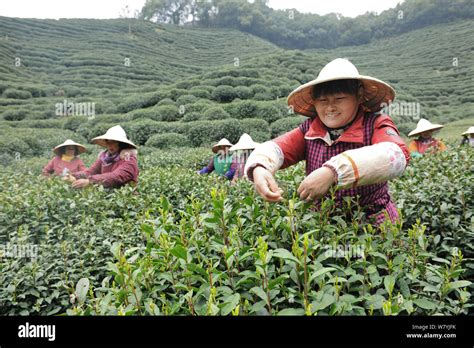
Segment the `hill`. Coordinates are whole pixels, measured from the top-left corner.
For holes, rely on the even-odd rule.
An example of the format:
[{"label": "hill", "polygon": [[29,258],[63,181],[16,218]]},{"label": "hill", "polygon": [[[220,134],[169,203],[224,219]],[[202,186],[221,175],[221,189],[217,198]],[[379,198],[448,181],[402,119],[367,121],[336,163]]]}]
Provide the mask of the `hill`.
[{"label": "hill", "polygon": [[[100,91],[110,89],[152,86],[171,83],[178,79],[197,74],[215,66],[234,64],[234,57],[244,59],[274,52],[276,46],[253,36],[233,30],[191,29],[169,25],[159,25],[144,21],[120,19],[104,20],[80,19],[41,20],[0,17],[0,58],[3,66],[1,78],[4,82],[38,84],[63,88],[68,94],[68,87],[81,88],[79,95],[94,95]],[[21,58],[21,69],[15,68],[15,58]]]},{"label": "hill", "polygon": [[[131,138],[139,144],[157,147],[170,146],[199,146],[208,144],[224,136],[234,142],[242,132],[248,132],[258,141],[267,140],[299,124],[305,118],[292,114],[286,105],[286,96],[295,87],[314,78],[325,63],[336,57],[347,57],[357,65],[361,73],[378,77],[392,84],[397,89],[397,100],[403,112],[390,111],[400,130],[405,133],[414,128],[419,116],[444,124],[471,116],[474,100],[474,66],[472,57],[474,29],[469,20],[429,27],[366,45],[326,50],[283,50],[262,40],[233,30],[189,29],[132,20],[20,20],[1,17],[0,24],[2,28],[0,55],[3,62],[14,61],[16,55],[20,55],[25,65],[17,68],[5,63],[2,70],[0,112],[2,125],[0,147],[12,156],[15,151],[25,155],[42,155],[67,134],[58,132],[58,128],[70,131],[69,135],[84,142],[115,124],[122,124]],[[68,104],[94,104],[93,116],[64,111],[58,115],[57,107]],[[132,65],[124,68],[122,61],[129,54]],[[403,110],[403,104],[417,106],[412,110]]]}]

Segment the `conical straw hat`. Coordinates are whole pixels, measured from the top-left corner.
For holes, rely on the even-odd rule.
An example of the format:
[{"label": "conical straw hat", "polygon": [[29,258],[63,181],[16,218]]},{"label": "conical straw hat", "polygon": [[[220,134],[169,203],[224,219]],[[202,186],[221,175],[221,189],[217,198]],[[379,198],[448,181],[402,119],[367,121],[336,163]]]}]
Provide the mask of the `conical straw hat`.
[{"label": "conical straw hat", "polygon": [[135,148],[137,148],[137,146],[127,138],[125,131],[123,129],[120,125],[115,125],[117,126],[112,127],[109,129],[107,131],[104,135],[99,136],[92,139],[91,142],[92,143],[105,147],[107,147],[105,140],[112,140],[124,143],[130,145]]},{"label": "conical straw hat", "polygon": [[425,119],[420,119],[417,124],[417,126],[415,130],[411,131],[408,135],[410,137],[428,131],[432,131],[440,129],[444,127],[443,125],[437,124],[433,124],[427,120]]},{"label": "conical straw hat", "polygon": [[349,60],[341,58],[337,58],[322,68],[316,79],[300,86],[290,93],[287,101],[289,106],[291,106],[296,113],[312,117],[317,115],[314,105],[314,100],[312,96],[312,90],[316,85],[331,81],[347,79],[356,79],[361,81],[364,90],[363,99],[363,104],[369,111],[376,112],[382,109],[384,105],[395,99],[395,90],[387,83],[378,79],[368,76],[360,75],[357,69]]},{"label": "conical straw hat", "polygon": [[251,137],[251,136],[246,133],[243,133],[238,142],[230,148],[230,151],[253,149],[260,144],[255,142],[254,142]]},{"label": "conical straw hat", "polygon": [[68,146],[75,146],[79,149],[79,153],[84,153],[86,150],[85,146],[81,144],[77,143],[70,139],[67,139],[65,142],[53,148],[53,152],[57,155],[61,154],[60,153],[60,149],[63,147]]},{"label": "conical straw hat", "polygon": [[472,127],[469,127],[467,131],[461,134],[463,135],[467,135],[474,134],[474,126],[470,126]]},{"label": "conical straw hat", "polygon": [[229,147],[233,146],[226,138],[222,138],[219,142],[212,146],[212,151],[215,153],[217,153],[219,149],[219,148],[224,147]]}]

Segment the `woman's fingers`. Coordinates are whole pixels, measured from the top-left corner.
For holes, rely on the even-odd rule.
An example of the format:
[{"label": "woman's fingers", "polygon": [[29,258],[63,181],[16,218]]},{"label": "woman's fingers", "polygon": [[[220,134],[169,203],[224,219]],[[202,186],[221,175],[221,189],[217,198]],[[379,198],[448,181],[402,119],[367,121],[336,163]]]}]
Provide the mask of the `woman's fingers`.
[{"label": "woman's fingers", "polygon": [[259,170],[254,172],[254,181],[256,190],[265,200],[273,202],[281,201],[283,199],[281,195],[282,191],[278,186],[271,173],[266,170]]}]

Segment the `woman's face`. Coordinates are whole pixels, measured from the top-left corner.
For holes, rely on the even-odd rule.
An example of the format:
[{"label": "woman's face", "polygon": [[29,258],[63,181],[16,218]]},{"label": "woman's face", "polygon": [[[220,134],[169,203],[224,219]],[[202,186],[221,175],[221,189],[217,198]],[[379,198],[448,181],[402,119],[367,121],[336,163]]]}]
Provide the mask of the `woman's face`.
[{"label": "woman's face", "polygon": [[68,156],[74,156],[75,154],[76,149],[74,145],[69,145],[67,146],[66,146],[65,150],[65,154]]},{"label": "woman's face", "polygon": [[314,103],[318,116],[325,125],[330,128],[342,128],[353,120],[356,115],[358,109],[359,103],[357,96],[345,93],[338,93],[331,95],[321,96],[315,99]]},{"label": "woman's face", "polygon": [[109,153],[113,154],[117,152],[118,152],[119,148],[119,143],[117,141],[109,140],[105,140],[106,145],[109,152]]},{"label": "woman's face", "polygon": [[422,138],[428,139],[432,137],[433,131],[425,131],[427,132],[420,133],[419,137],[420,136]]}]

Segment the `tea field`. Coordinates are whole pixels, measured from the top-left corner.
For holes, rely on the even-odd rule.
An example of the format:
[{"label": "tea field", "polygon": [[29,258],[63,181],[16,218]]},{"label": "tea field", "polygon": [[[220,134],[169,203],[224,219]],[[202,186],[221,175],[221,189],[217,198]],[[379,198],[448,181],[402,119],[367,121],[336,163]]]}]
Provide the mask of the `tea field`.
[{"label": "tea field", "polygon": [[[0,315],[424,315],[473,313],[472,284],[474,269],[473,149],[458,147],[460,133],[472,125],[474,101],[473,26],[469,20],[431,26],[365,45],[324,50],[286,50],[251,35],[234,30],[179,27],[134,20],[43,20],[0,17],[0,244]],[[296,115],[286,106],[286,97],[294,88],[314,78],[326,63],[337,57],[347,57],[359,67],[359,72],[388,81],[396,88],[398,101],[419,104],[420,115],[391,115],[405,136],[422,116],[447,125],[439,135],[449,143],[449,152],[412,160],[404,176],[391,182],[391,190],[403,217],[401,224],[372,227],[353,200],[336,209],[331,198],[323,200],[321,212],[299,200],[295,190],[305,175],[302,164],[277,174],[286,199],[278,204],[269,204],[256,195],[250,182],[242,181],[233,186],[217,177],[196,175],[211,155],[209,145],[224,137],[235,143],[244,131],[261,143],[297,126],[307,118]],[[126,187],[112,191],[94,186],[78,192],[59,179],[46,179],[38,174],[52,156],[51,148],[70,138],[86,145],[85,164],[91,165],[100,149],[87,141],[119,123],[139,148],[139,190]],[[24,250],[37,251],[34,255],[12,256]]]},{"label": "tea field", "polygon": [[419,117],[425,117],[434,122],[446,123],[471,117],[474,106],[473,63],[473,29],[470,20],[428,27],[365,45],[327,50],[285,50],[256,37],[233,30],[177,27],[134,20],[37,20],[0,17],[0,95],[0,148],[3,162],[9,162],[17,156],[42,155],[66,136],[84,142],[118,123],[122,125],[131,139],[138,144],[159,148],[174,146],[192,147],[211,144],[224,136],[235,142],[243,132],[247,132],[257,141],[267,140],[295,127],[303,118],[292,113],[286,104],[286,97],[294,88],[314,78],[322,67],[333,58],[346,57],[354,62],[362,74],[372,75],[391,83],[397,90],[397,102],[416,105],[420,114],[391,114],[401,132],[406,134],[414,128]]},{"label": "tea field", "polygon": [[[74,315],[400,315],[439,314],[452,315],[472,313],[472,283],[474,268],[473,149],[454,148],[449,152],[413,161],[403,176],[391,183],[392,193],[403,215],[403,222],[397,225],[385,224],[378,231],[368,223],[353,201],[346,201],[343,208],[335,208],[331,199],[324,200],[319,212],[297,198],[295,190],[305,174],[301,165],[279,172],[277,178],[285,192],[283,203],[271,204],[257,197],[250,182],[240,181],[234,186],[216,176],[198,176],[195,171],[204,164],[210,150],[204,148],[160,151],[144,148],[139,158],[141,172],[138,193],[128,186],[111,192],[98,186],[77,191],[58,179],[46,179],[38,175],[45,160],[34,158],[16,161],[0,173],[3,188],[0,197],[0,236],[2,244],[10,243],[18,246],[39,245],[36,258],[2,257],[0,263],[0,315],[43,315],[63,314]],[[90,164],[95,156],[87,155],[85,164]]]}]

